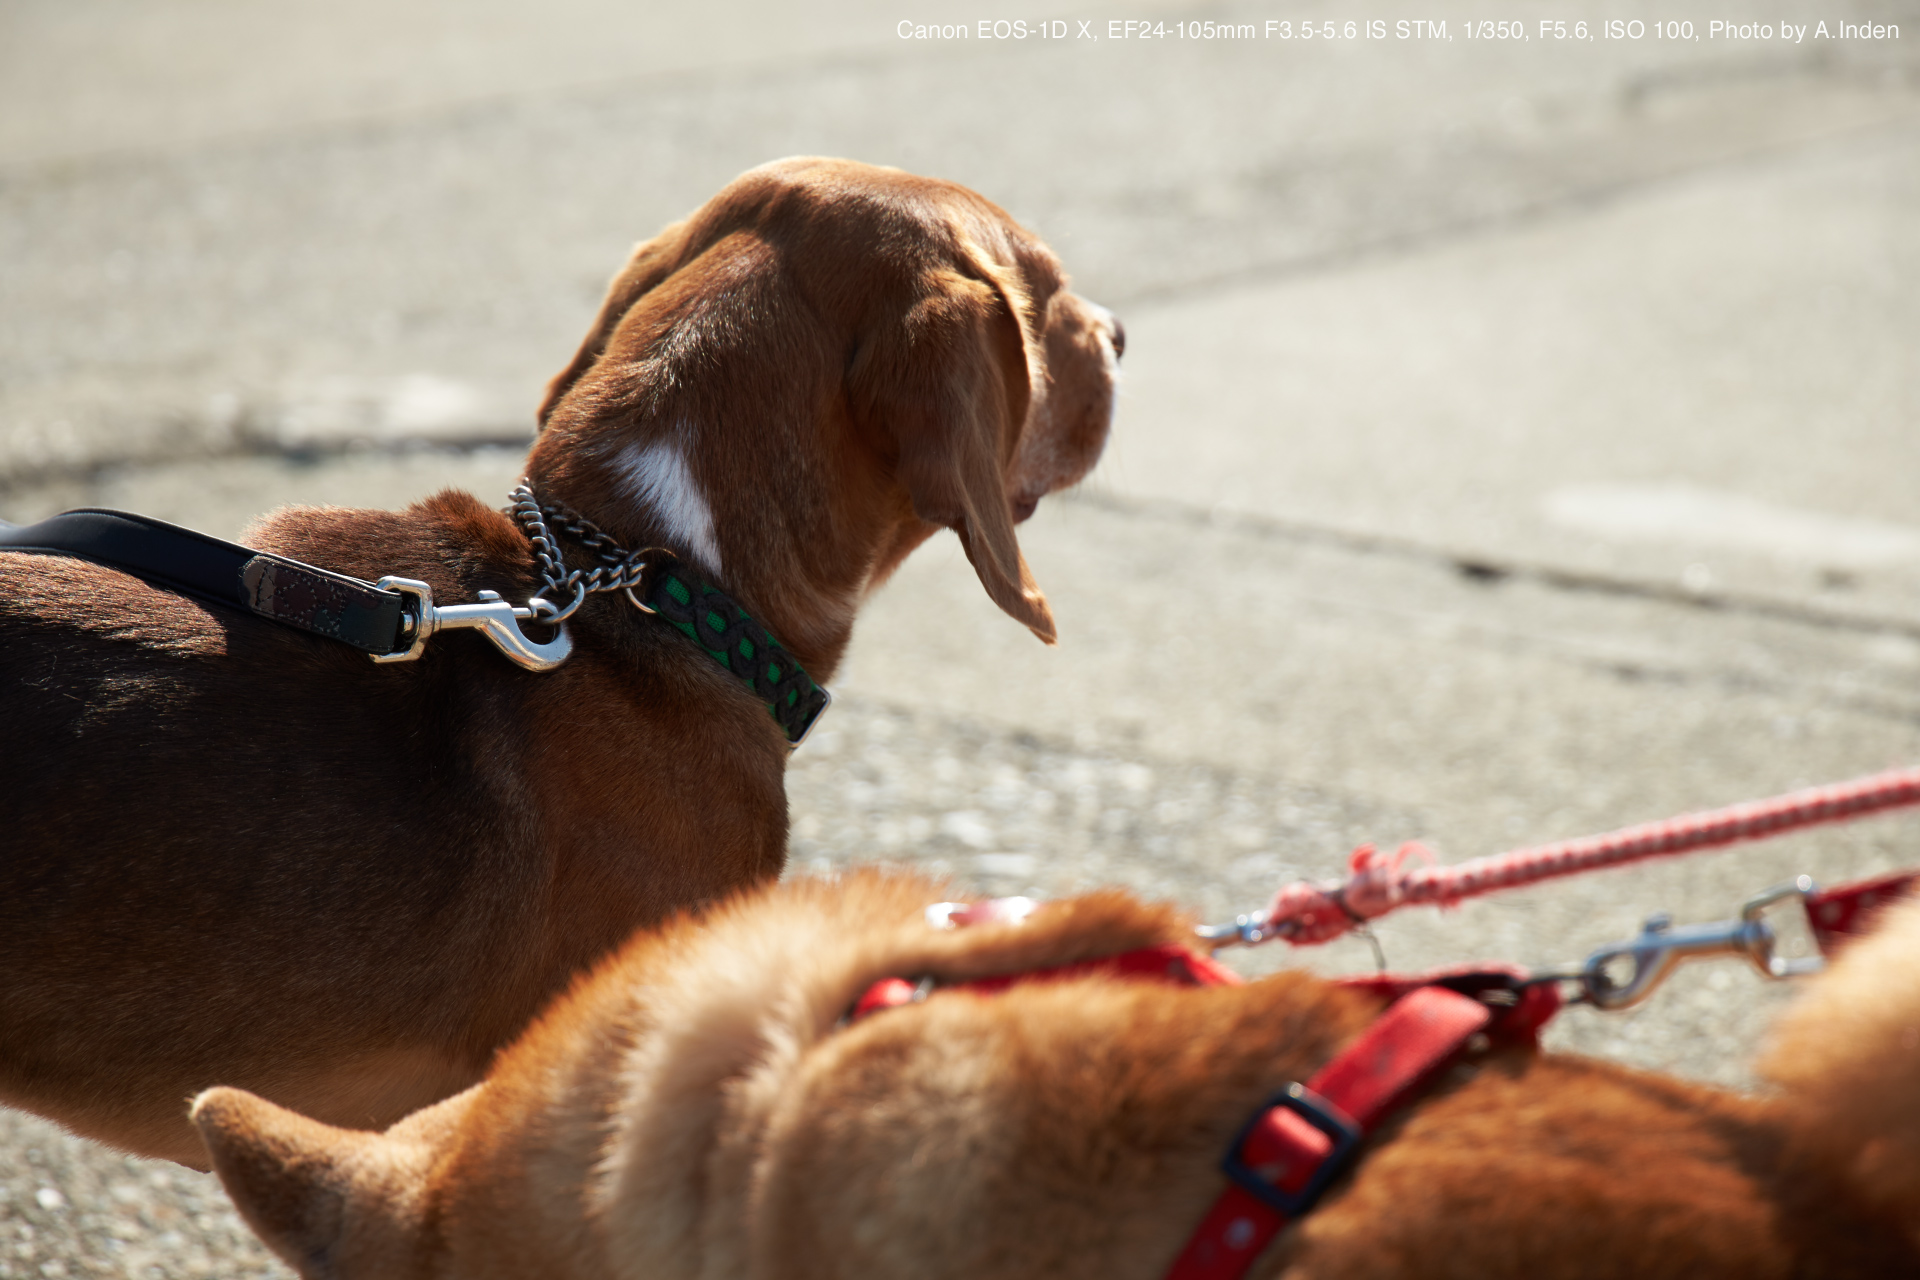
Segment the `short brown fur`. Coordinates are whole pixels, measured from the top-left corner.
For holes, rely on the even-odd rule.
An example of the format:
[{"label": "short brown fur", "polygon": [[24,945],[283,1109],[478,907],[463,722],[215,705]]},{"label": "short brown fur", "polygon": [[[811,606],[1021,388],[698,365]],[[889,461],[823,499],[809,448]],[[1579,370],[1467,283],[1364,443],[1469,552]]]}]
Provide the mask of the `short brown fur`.
[{"label": "short brown fur", "polygon": [[[438,636],[418,663],[379,666],[345,646],[164,593],[110,569],[65,558],[0,554],[0,777],[6,778],[6,849],[0,875],[0,1098],[127,1149],[205,1166],[182,1100],[212,1083],[238,1084],[327,1121],[377,1129],[477,1081],[491,1058],[567,980],[642,924],[779,873],[785,858],[784,741],[764,705],[688,641],[611,594],[592,597],[571,622],[575,656],[547,675],[519,671],[471,632]],[[749,171],[693,216],[639,247],[615,283],[586,343],[549,391],[527,471],[539,494],[583,512],[631,547],[666,545],[712,575],[825,681],[841,659],[860,599],[941,526],[957,529],[992,599],[1049,642],[1054,623],[1013,538],[1014,518],[1094,465],[1111,417],[1117,325],[1071,293],[1051,252],[990,203],[962,187],[844,161],[797,159]],[[401,512],[296,507],[265,518],[249,543],[360,578],[422,578],[442,603],[472,601],[482,589],[524,601],[537,585],[527,539],[500,510],[451,489]],[[711,547],[687,541],[688,521],[635,489],[635,450],[667,447],[711,520]]]},{"label": "short brown fur", "polygon": [[[324,1129],[234,1089],[210,1090],[194,1108],[220,1174],[248,1222],[306,1277],[342,1280],[734,1277],[1159,1278],[1223,1184],[1216,1161],[1240,1123],[1284,1082],[1308,1077],[1378,1012],[1369,996],[1288,972],[1239,988],[1190,989],[1098,979],[1019,987],[995,997],[953,991],[843,1027],[835,1024],[864,987],[883,976],[930,975],[949,980],[1049,965],[1184,936],[1178,916],[1110,892],[1050,906],[1025,923],[936,932],[921,917],[940,885],[867,871],[839,883],[791,882],[640,936],[544,1014],[480,1086],[379,1136]],[[1385,1280],[1390,1277],[1882,1277],[1920,1273],[1920,1198],[1908,1178],[1920,1149],[1920,1064],[1905,1040],[1920,1013],[1920,990],[1909,977],[1874,985],[1920,946],[1920,902],[1850,954],[1793,1012],[1770,1061],[1781,1087],[1750,1097],[1577,1058],[1505,1049],[1470,1058],[1384,1127],[1317,1210],[1277,1239],[1248,1274],[1257,1280]]]}]

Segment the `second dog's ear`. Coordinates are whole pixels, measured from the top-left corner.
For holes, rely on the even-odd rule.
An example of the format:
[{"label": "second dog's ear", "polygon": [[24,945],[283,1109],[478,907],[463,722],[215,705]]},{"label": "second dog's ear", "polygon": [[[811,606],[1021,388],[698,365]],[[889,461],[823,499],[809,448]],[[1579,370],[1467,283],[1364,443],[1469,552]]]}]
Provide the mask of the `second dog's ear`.
[{"label": "second dog's ear", "polygon": [[393,1254],[409,1252],[406,1218],[426,1172],[428,1149],[379,1134],[340,1129],[312,1120],[239,1089],[214,1088],[196,1097],[191,1113],[225,1189],[246,1222],[271,1249],[308,1280],[350,1280],[364,1276],[396,1277],[408,1270]]},{"label": "second dog's ear", "polygon": [[954,529],[989,598],[1046,643],[1055,643],[1056,631],[1050,610],[1022,555],[1016,539],[1007,478],[1031,401],[1034,374],[1021,297],[999,274],[977,261],[932,272],[924,290],[884,332],[874,336],[855,361],[852,382],[898,450],[897,474],[921,520]]}]

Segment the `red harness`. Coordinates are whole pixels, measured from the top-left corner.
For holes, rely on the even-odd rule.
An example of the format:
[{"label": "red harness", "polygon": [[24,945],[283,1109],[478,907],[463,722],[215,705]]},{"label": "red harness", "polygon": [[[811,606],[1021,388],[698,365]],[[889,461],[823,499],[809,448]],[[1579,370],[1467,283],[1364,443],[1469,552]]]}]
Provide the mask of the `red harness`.
[{"label": "red harness", "polygon": [[[1254,1112],[1231,1143],[1220,1165],[1228,1181],[1172,1265],[1166,1280],[1237,1280],[1285,1225],[1309,1211],[1331,1183],[1351,1165],[1363,1140],[1475,1041],[1530,1045],[1563,1004],[1555,981],[1530,981],[1524,969],[1497,966],[1444,969],[1421,975],[1378,974],[1336,979],[1339,985],[1359,988],[1391,1002],[1375,1022],[1305,1083],[1292,1083]],[[991,995],[1018,984],[1103,975],[1191,986],[1241,985],[1245,980],[1209,957],[1176,945],[1162,945],[1047,969],[970,980],[946,987]],[[1920,873],[1901,872],[1835,887],[1809,896],[1805,905],[1822,952],[1863,929],[1876,908],[1912,889]],[[871,985],[853,1006],[848,1021],[926,998],[933,987],[894,976]],[[975,921],[998,918],[992,902],[967,909]],[[1019,919],[1032,904],[1021,904],[1007,919]]]},{"label": "red harness", "polygon": [[[1304,1214],[1352,1162],[1363,1139],[1479,1036],[1531,1043],[1561,1004],[1553,984],[1528,985],[1519,969],[1459,969],[1418,976],[1380,975],[1339,981],[1393,1001],[1382,1016],[1307,1082],[1291,1084],[1255,1110],[1230,1145],[1220,1166],[1229,1180],[1173,1264],[1167,1280],[1236,1280],[1288,1222]],[[1206,956],[1176,945],[1161,945],[1053,968],[957,983],[945,988],[995,994],[1017,984],[1104,975],[1200,986],[1241,985],[1243,978]],[[896,977],[876,982],[856,1001],[849,1021],[926,998],[932,986]]]}]

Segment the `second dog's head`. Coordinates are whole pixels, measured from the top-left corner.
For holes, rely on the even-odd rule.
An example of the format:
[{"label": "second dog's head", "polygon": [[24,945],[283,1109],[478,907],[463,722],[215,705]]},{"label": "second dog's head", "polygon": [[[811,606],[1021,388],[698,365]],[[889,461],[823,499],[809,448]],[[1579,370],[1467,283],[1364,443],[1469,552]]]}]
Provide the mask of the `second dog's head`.
[{"label": "second dog's head", "polygon": [[572,505],[621,538],[670,546],[786,625],[784,640],[819,674],[837,659],[858,600],[938,527],[953,528],[993,602],[1050,643],[1056,634],[1050,611],[1022,556],[1013,531],[1044,495],[1080,481],[1097,460],[1109,430],[1122,329],[1109,313],[1070,292],[1055,255],[992,203],[957,185],[843,160],[796,158],[749,170],[691,217],[641,245],[614,281],[584,344],[548,390],[528,474],[543,495]]}]

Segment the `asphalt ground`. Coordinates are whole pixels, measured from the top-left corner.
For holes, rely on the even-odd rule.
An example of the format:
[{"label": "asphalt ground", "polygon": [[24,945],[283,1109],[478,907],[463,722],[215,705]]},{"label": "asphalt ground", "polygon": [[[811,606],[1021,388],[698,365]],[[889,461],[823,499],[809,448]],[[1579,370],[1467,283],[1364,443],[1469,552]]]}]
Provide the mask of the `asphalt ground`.
[{"label": "asphalt ground", "polygon": [[[1130,332],[1121,410],[1110,455],[1081,491],[1045,502],[1021,538],[1062,626],[1049,651],[986,603],[951,538],[920,551],[863,613],[833,711],[791,769],[794,867],[821,872],[876,858],[926,865],[982,892],[1052,894],[1120,882],[1225,919],[1292,877],[1335,874],[1355,844],[1422,840],[1449,862],[1920,760],[1920,308],[1913,288],[1920,193],[1920,9],[1911,4],[1641,13],[1697,26],[1702,39],[1553,40],[1537,24],[1633,17],[1572,6],[1440,6],[1451,39],[901,41],[898,6],[738,7],[725,17],[592,3],[289,7],[20,0],[0,11],[0,516],[19,521],[77,504],[121,505],[228,536],[282,502],[394,506],[450,483],[504,498],[542,381],[566,358],[625,249],[753,163],[798,151],[853,155],[966,181],[1008,207],[1057,247],[1085,293],[1118,309]],[[1803,871],[1829,882],[1920,861],[1920,819],[1891,817],[1383,920],[1375,933],[1395,968],[1478,959],[1554,964],[1632,934],[1645,913],[1725,919],[1748,893]],[[0,1112],[0,1276],[278,1274],[205,1176],[108,1152],[28,1116]],[[1783,988],[1729,962],[1688,967],[1633,1012],[1564,1014],[1552,1044],[1740,1087]],[[1333,5],[1034,9],[1028,21],[1346,22],[1407,17]],[[1374,952],[1353,938],[1304,952],[1274,944],[1233,963],[1367,970]],[[1902,39],[1781,41],[1778,23],[1897,22]],[[1772,24],[1771,40],[1704,38],[1718,19]],[[1517,18],[1527,40],[1468,39],[1467,22]],[[914,20],[968,23],[1012,15],[914,5]]]}]

